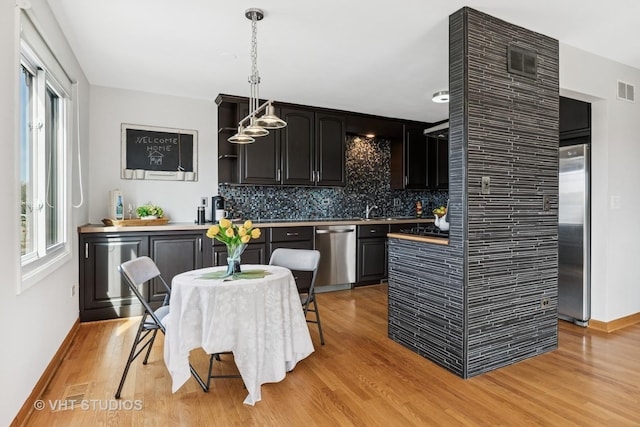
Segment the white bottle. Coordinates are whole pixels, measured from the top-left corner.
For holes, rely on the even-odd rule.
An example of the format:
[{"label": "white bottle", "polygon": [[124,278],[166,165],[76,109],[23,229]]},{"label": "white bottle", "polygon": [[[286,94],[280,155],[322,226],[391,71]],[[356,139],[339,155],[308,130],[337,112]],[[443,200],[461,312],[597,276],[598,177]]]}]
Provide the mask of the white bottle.
[{"label": "white bottle", "polygon": [[116,204],[116,208],[115,219],[118,220],[123,220],[124,218],[124,211],[122,197],[123,196],[119,195],[118,196]]}]

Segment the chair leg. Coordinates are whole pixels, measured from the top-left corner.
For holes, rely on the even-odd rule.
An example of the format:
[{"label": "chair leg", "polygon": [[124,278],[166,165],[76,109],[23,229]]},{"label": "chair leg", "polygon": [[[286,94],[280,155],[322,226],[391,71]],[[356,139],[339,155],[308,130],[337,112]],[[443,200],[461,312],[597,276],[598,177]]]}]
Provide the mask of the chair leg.
[{"label": "chair leg", "polygon": [[321,345],[325,345],[323,334],[320,318],[318,307],[317,303],[315,299],[315,295],[314,294],[312,301],[313,299],[314,306],[314,310],[316,317],[316,322],[318,326]]},{"label": "chair leg", "polygon": [[196,371],[191,364],[189,364],[190,370],[192,375],[196,380],[203,390],[204,392],[208,392],[209,388],[209,386],[208,388],[209,382],[208,381],[206,385],[204,382]]},{"label": "chair leg", "polygon": [[155,340],[158,329],[154,329],[148,345],[147,351],[144,359],[143,360],[143,364],[146,365],[152,348],[153,344]]},{"label": "chair leg", "polygon": [[[315,313],[316,320],[307,320],[307,322],[312,323],[316,323],[318,326],[321,345],[324,345],[324,341],[322,329],[318,307],[315,297],[315,293],[307,295],[307,299],[304,305],[304,315],[306,320],[307,314],[310,311]],[[311,303],[314,305],[313,309],[309,308]]]},{"label": "chair leg", "polygon": [[140,323],[137,333],[126,363],[115,397],[116,399],[120,399],[121,392],[129,369],[132,362],[136,356],[136,350],[139,343],[142,332],[144,325],[144,319]]}]

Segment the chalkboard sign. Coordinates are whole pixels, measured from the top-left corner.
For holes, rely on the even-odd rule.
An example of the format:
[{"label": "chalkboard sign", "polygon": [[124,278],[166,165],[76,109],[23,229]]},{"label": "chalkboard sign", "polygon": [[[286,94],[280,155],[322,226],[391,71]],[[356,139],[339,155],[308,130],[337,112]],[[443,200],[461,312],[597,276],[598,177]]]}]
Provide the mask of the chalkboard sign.
[{"label": "chalkboard sign", "polygon": [[187,180],[192,181],[197,180],[197,131],[125,124],[121,125],[122,156],[122,179],[129,179]]}]

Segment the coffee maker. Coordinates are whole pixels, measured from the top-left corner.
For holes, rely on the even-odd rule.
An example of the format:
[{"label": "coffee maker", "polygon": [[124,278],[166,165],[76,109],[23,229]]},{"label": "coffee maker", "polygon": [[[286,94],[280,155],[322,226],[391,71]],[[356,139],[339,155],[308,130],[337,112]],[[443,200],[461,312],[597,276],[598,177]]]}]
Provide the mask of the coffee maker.
[{"label": "coffee maker", "polygon": [[218,195],[212,197],[212,212],[214,221],[218,221],[221,219],[226,217],[225,205],[224,198]]}]

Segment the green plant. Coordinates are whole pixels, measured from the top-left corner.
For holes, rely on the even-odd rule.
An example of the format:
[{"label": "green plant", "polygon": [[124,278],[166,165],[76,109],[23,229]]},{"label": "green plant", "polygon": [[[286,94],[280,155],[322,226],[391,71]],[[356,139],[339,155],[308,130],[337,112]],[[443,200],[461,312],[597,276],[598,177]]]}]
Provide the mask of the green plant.
[{"label": "green plant", "polygon": [[136,208],[136,213],[140,219],[141,218],[147,216],[155,216],[159,218],[163,217],[163,209],[158,206],[149,204],[141,206]]}]

